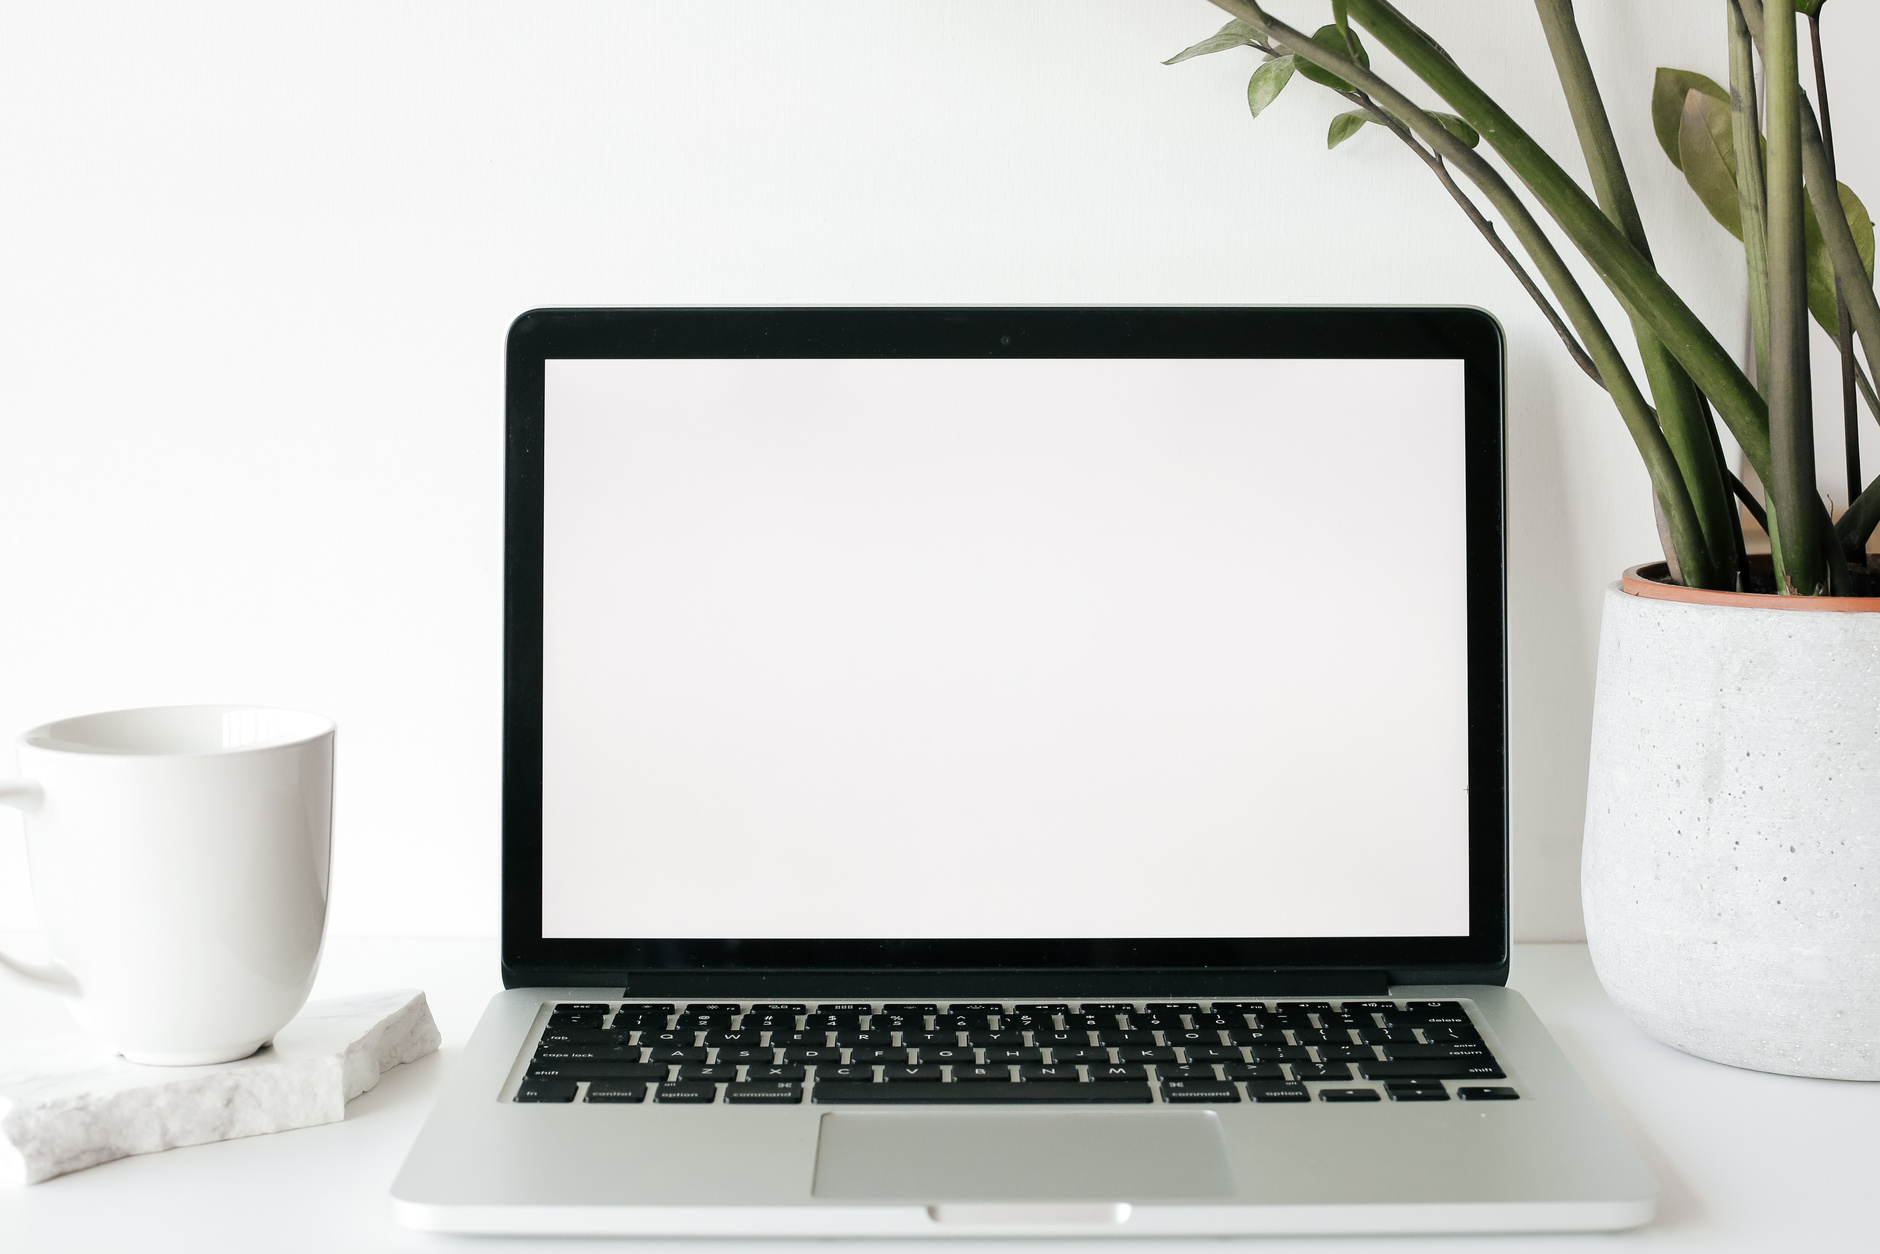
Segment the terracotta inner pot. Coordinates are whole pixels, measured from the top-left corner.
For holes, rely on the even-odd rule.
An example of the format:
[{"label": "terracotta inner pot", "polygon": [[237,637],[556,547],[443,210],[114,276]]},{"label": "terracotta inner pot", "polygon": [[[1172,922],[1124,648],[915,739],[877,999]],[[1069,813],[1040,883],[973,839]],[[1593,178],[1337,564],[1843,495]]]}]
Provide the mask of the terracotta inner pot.
[{"label": "terracotta inner pot", "polygon": [[[1880,612],[1880,596],[1825,597],[1787,596],[1769,593],[1720,591],[1687,587],[1669,582],[1668,564],[1661,560],[1628,568],[1622,575],[1621,588],[1625,593],[1648,599],[1749,608],[1824,612]],[[1770,558],[1765,554],[1752,554],[1749,558],[1753,573],[1774,582]]]}]

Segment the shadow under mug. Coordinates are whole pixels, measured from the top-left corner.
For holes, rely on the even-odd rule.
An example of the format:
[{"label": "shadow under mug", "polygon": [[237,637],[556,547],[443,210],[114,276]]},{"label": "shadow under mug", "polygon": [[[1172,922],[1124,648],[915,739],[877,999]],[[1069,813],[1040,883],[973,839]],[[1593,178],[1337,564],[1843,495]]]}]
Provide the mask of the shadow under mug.
[{"label": "shadow under mug", "polygon": [[304,1005],[319,963],[328,893],[335,724],[318,714],[266,707],[202,705],[112,711],[52,722],[25,733],[18,743],[20,777],[0,781],[0,802],[23,811],[35,903],[56,961],[43,967],[0,955],[0,967],[74,999],[74,1014],[91,1034],[136,1063],[193,1066],[245,1057],[269,1041]]}]

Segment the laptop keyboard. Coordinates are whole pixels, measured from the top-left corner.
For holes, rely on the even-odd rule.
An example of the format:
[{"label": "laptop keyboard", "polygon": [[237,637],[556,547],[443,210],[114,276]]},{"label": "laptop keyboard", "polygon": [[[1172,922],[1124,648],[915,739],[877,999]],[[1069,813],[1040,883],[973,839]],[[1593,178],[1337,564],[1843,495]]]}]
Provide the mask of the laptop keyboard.
[{"label": "laptop keyboard", "polygon": [[1366,1000],[1326,1001],[1002,1003],[702,1003],[566,1002],[553,1005],[514,1101],[549,1102],[796,1105],[806,1100],[826,1104],[1207,1104],[1293,1102],[1511,1100],[1519,1097],[1494,1059],[1461,1002]]}]

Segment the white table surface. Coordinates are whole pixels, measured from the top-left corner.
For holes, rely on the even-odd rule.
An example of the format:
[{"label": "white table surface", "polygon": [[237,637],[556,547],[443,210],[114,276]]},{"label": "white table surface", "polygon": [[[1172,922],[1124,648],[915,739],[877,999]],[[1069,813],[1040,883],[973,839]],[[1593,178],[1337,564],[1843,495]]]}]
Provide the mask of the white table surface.
[{"label": "white table surface", "polygon": [[[388,1221],[387,1189],[441,1082],[499,981],[495,941],[337,938],[330,941],[315,997],[401,986],[426,989],[445,1042],[441,1053],[390,1072],[376,1089],[353,1102],[343,1123],[125,1159],[30,1187],[0,1186],[0,1250],[13,1254],[90,1252],[463,1250],[467,1254],[661,1245],[700,1254],[740,1242],[618,1242],[453,1238],[403,1232]],[[1662,1188],[1659,1219],[1643,1231],[1603,1236],[1258,1240],[1258,1250],[1324,1253],[1413,1247],[1469,1250],[1847,1250],[1880,1248],[1880,1086],[1763,1075],[1699,1061],[1650,1041],[1616,1013],[1596,982],[1583,945],[1517,945],[1511,984],[1525,994],[1655,1174]],[[0,1041],[73,1030],[58,1001],[10,983],[0,987]],[[1065,1243],[947,1242],[983,1251],[994,1245],[1061,1250]],[[763,1242],[765,1252],[825,1243]],[[1191,1241],[1122,1242],[1193,1249]],[[11,936],[0,943],[26,948],[25,938]],[[843,1243],[847,1251],[886,1243]]]}]

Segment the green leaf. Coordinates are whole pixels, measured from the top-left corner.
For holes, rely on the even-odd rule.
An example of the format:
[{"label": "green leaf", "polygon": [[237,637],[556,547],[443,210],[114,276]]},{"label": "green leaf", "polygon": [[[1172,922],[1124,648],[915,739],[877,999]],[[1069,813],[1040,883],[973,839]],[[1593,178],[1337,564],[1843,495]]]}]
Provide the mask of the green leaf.
[{"label": "green leaf", "polygon": [[1816,17],[1826,0],[1794,0],[1794,8],[1797,13],[1811,17]]},{"label": "green leaf", "polygon": [[1365,111],[1355,110],[1337,115],[1331,122],[1327,138],[1327,149],[1334,149],[1357,133],[1368,122],[1372,120]]},{"label": "green leaf", "polygon": [[[1318,29],[1312,37],[1313,42],[1342,57],[1350,57],[1367,69],[1370,64],[1368,53],[1355,31],[1349,32],[1350,46],[1348,50],[1345,33],[1341,33],[1336,25],[1326,25]],[[1298,72],[1309,80],[1342,92],[1352,91],[1351,86],[1343,80],[1300,57],[1297,66]]]},{"label": "green leaf", "polygon": [[1248,84],[1247,97],[1252,116],[1256,117],[1275,100],[1294,74],[1297,58],[1291,55],[1286,55],[1264,63],[1255,70]]},{"label": "green leaf", "polygon": [[[1838,313],[1833,269],[1818,222],[1810,203],[1804,222],[1804,233],[1809,309],[1815,319],[1829,335],[1835,335],[1838,329]],[[1847,184],[1837,184],[1840,201],[1868,277],[1872,279],[1875,269],[1875,233],[1873,221],[1863,203]]]},{"label": "green leaf", "polygon": [[1348,14],[1348,0],[1333,0],[1332,7],[1334,21],[1333,24],[1340,33],[1341,37],[1350,38],[1350,32]]},{"label": "green leaf", "polygon": [[1729,91],[1710,78],[1696,72],[1660,67],[1656,72],[1652,100],[1652,117],[1654,129],[1662,148],[1673,165],[1681,168],[1679,140],[1686,97],[1692,89],[1729,104]]},{"label": "green leaf", "polygon": [[1426,109],[1427,114],[1453,136],[1468,147],[1476,148],[1480,141],[1480,135],[1473,127],[1456,115]]},{"label": "green leaf", "polygon": [[1678,139],[1679,164],[1689,185],[1714,218],[1740,240],[1742,236],[1742,216],[1736,179],[1732,113],[1727,105],[1694,88],[1686,96]]},{"label": "green leaf", "polygon": [[1252,46],[1256,43],[1257,35],[1253,28],[1238,20],[1227,22],[1215,35],[1188,47],[1161,64],[1173,65],[1195,57],[1246,46]]}]

